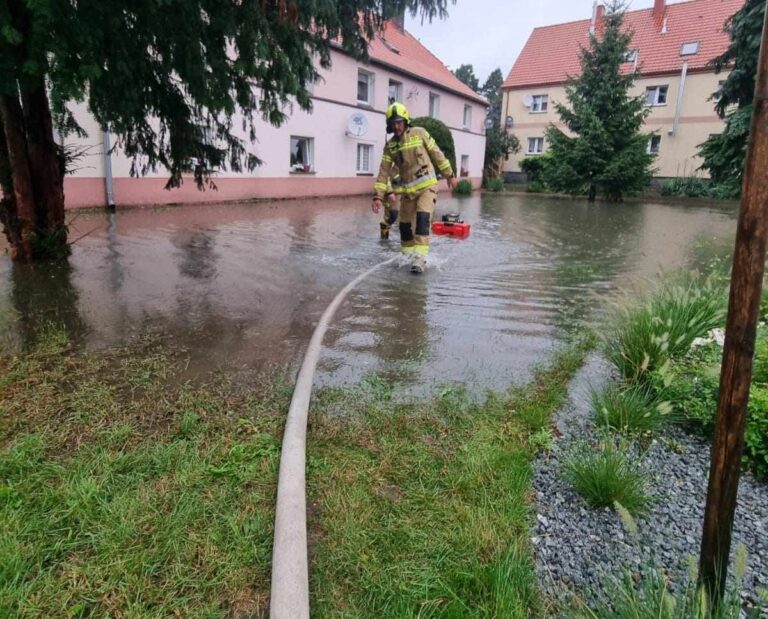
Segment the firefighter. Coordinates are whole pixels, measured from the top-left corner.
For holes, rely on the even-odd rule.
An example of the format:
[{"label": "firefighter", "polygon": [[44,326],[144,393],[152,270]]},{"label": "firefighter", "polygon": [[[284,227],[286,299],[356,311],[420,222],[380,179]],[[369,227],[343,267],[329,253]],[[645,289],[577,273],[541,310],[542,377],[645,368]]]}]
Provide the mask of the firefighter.
[{"label": "firefighter", "polygon": [[426,260],[429,250],[429,238],[431,219],[437,200],[437,179],[435,168],[445,177],[450,188],[455,189],[457,182],[449,162],[426,130],[419,127],[410,127],[410,117],[407,108],[401,103],[390,104],[386,111],[387,131],[394,135],[385,145],[378,177],[374,185],[375,192],[372,205],[373,212],[378,214],[388,189],[388,185],[397,169],[400,177],[400,222],[401,250],[411,261],[411,272],[423,273],[426,267]]},{"label": "firefighter", "polygon": [[382,240],[388,240],[390,229],[398,222],[399,212],[398,208],[397,197],[401,192],[401,187],[399,175],[395,175],[389,184],[387,190],[383,204],[382,218],[380,222],[380,234]]}]

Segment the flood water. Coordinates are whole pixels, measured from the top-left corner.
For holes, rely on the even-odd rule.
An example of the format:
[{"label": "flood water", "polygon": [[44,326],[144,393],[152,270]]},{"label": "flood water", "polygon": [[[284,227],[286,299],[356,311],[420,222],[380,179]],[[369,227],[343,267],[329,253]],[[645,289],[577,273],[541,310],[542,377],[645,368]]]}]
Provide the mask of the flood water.
[{"label": "flood water", "polygon": [[[430,267],[424,276],[414,276],[404,268],[389,264],[359,286],[340,309],[327,336],[315,384],[341,385],[375,372],[395,378],[410,391],[427,392],[436,385],[461,382],[480,392],[526,382],[536,364],[544,361],[569,330],[585,323],[600,323],[612,293],[668,269],[700,267],[715,251],[732,245],[736,224],[736,206],[635,204],[609,205],[534,197],[486,195],[463,198],[441,197],[437,214],[458,210],[472,226],[471,236],[462,240],[434,236]],[[378,217],[371,213],[367,198],[120,210],[116,213],[71,213],[71,239],[77,239],[68,266],[14,265],[6,254],[0,256],[0,321],[23,347],[47,320],[63,323],[77,342],[91,350],[120,344],[146,331],[160,331],[189,352],[192,367],[201,371],[229,366],[255,368],[274,363],[298,365],[318,319],[337,291],[363,270],[394,255],[400,248],[396,231],[388,243],[378,240]]]}]

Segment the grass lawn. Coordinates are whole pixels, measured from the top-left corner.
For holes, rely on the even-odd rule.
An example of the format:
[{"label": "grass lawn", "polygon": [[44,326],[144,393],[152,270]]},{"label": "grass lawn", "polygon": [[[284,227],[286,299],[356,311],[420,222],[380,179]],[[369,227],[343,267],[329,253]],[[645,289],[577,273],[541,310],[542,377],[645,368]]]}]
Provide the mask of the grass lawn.
[{"label": "grass lawn", "polygon": [[[282,424],[292,390],[281,371],[259,378],[221,372],[186,382],[184,353],[148,337],[127,348],[87,354],[72,350],[64,337],[52,330],[32,352],[0,356],[0,617],[261,617],[267,614],[274,500]],[[349,388],[319,391],[312,410],[308,459],[313,617],[540,617],[545,603],[538,597],[528,544],[530,457],[547,442],[548,415],[564,401],[566,384],[593,342],[585,342],[564,351],[526,387],[473,404],[460,389],[447,389],[434,400],[405,404],[393,402],[390,386],[374,378]]]}]

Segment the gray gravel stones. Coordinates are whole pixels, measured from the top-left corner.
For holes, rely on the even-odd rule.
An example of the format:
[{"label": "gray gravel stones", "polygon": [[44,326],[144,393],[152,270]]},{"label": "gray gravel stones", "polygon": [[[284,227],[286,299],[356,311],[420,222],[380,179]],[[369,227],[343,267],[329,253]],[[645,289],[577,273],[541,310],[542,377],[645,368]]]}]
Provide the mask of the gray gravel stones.
[{"label": "gray gravel stones", "polygon": [[[534,486],[537,511],[532,538],[540,581],[547,594],[556,599],[564,600],[574,591],[582,598],[605,591],[606,577],[620,577],[625,570],[653,564],[663,569],[669,575],[672,591],[685,585],[692,561],[698,558],[708,477],[709,445],[706,441],[673,429],[653,441],[646,452],[639,452],[638,456],[652,476],[652,490],[656,499],[645,517],[637,519],[639,540],[628,534],[614,510],[591,510],[562,477],[561,468],[565,454],[574,441],[594,437],[594,431],[590,410],[590,390],[600,388],[612,379],[611,365],[594,353],[570,384],[568,402],[553,420],[560,435],[551,452],[541,455],[535,465]],[[759,589],[768,589],[768,484],[756,480],[746,472],[741,479],[732,546],[734,552],[739,544],[744,544],[748,553],[748,567],[744,578],[742,595],[745,607],[762,605],[764,616],[768,617],[768,611],[758,595]]]}]

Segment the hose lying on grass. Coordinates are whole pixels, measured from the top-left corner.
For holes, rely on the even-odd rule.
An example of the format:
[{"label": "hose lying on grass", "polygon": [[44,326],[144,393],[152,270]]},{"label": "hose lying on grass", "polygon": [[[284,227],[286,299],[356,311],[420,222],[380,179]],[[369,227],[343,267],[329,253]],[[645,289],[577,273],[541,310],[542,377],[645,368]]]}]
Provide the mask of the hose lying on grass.
[{"label": "hose lying on grass", "polygon": [[306,432],[308,413],[314,374],[319,357],[323,338],[336,311],[351,290],[379,268],[400,259],[399,254],[378,264],[358,276],[339,292],[324,312],[313,334],[303,360],[296,382],[285,426],[280,460],[272,564],[270,619],[309,619],[309,596],[305,488]]}]

